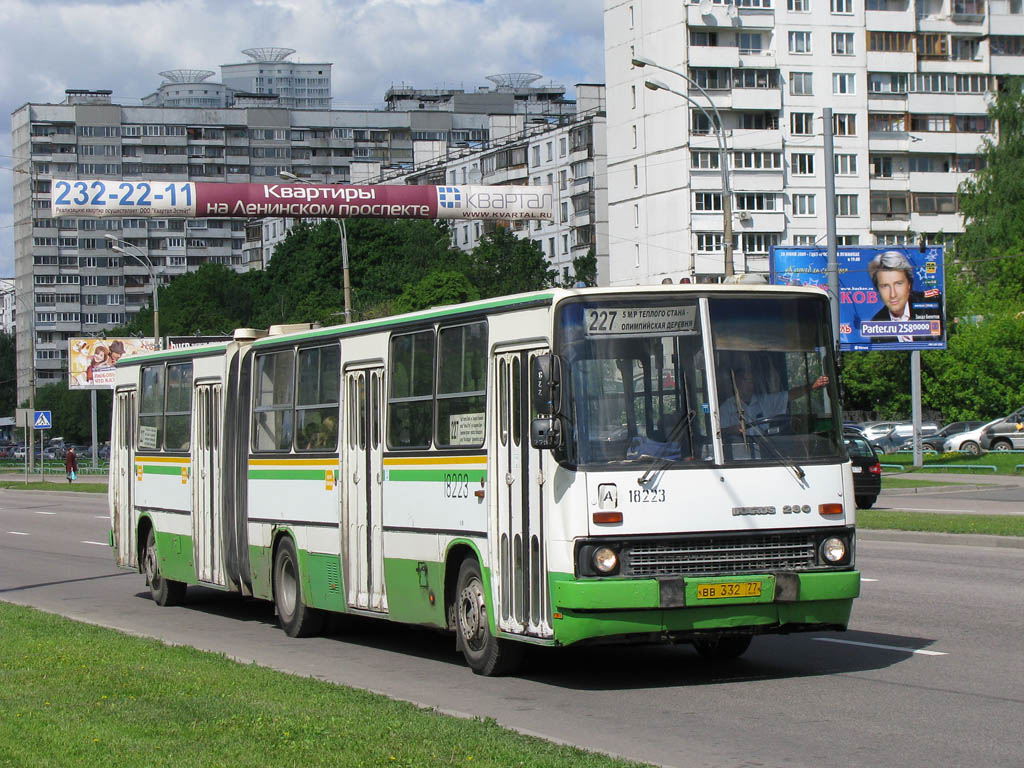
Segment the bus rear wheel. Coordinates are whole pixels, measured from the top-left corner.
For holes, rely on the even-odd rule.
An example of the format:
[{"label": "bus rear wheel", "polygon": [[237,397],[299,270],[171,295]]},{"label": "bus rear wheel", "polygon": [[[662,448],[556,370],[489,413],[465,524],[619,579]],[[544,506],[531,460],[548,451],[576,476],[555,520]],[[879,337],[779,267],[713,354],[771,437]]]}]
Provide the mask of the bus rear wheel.
[{"label": "bus rear wheel", "polygon": [[164,606],[172,606],[182,604],[186,591],[186,584],[182,582],[166,579],[160,571],[158,554],[156,545],[155,530],[150,528],[147,535],[146,544],[143,559],[143,565],[147,584],[150,588],[152,598],[157,605]]},{"label": "bus rear wheel", "polygon": [[464,656],[468,665],[474,673],[487,676],[498,676],[511,673],[520,665],[524,651],[523,644],[497,638],[491,633],[486,605],[485,593],[479,566],[476,560],[470,558],[463,561],[459,570],[454,609],[457,646]]},{"label": "bus rear wheel", "polygon": [[306,605],[302,595],[299,565],[294,544],[291,539],[286,537],[281,540],[274,559],[273,578],[273,595],[280,626],[289,637],[307,637],[319,634],[323,625],[323,612]]},{"label": "bus rear wheel", "polygon": [[752,641],[752,636],[727,636],[719,635],[695,639],[693,643],[699,655],[704,658],[713,661],[725,661],[737,658],[747,651]]}]

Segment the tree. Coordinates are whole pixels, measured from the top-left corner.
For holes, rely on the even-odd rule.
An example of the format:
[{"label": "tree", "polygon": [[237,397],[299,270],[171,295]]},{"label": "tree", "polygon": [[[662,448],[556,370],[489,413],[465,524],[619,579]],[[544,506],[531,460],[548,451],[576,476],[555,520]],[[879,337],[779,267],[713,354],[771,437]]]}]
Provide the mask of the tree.
[{"label": "tree", "polygon": [[391,309],[394,314],[414,311],[427,308],[476,300],[480,298],[479,292],[466,275],[460,272],[449,270],[434,270],[415,283],[407,285],[400,296],[391,303]]},{"label": "tree", "polygon": [[989,109],[989,115],[994,126],[998,126],[997,141],[985,136],[981,155],[984,165],[973,177],[962,183],[959,192],[959,206],[965,221],[965,232],[956,240],[956,258],[970,269],[969,275],[981,283],[998,282],[1003,292],[1009,292],[1018,297],[1024,296],[1024,178],[1024,91],[1021,77],[1001,79],[1001,87]]},{"label": "tree", "polygon": [[556,271],[551,268],[537,242],[517,237],[507,227],[499,227],[493,232],[483,236],[470,255],[469,276],[483,298],[543,289],[555,285]]},{"label": "tree", "polygon": [[0,331],[0,415],[7,416],[13,416],[17,403],[17,366],[15,336]]},{"label": "tree", "polygon": [[569,279],[569,284],[563,287],[572,287],[581,282],[588,287],[592,287],[597,285],[597,261],[594,249],[592,247],[584,254],[573,258],[573,277]]}]

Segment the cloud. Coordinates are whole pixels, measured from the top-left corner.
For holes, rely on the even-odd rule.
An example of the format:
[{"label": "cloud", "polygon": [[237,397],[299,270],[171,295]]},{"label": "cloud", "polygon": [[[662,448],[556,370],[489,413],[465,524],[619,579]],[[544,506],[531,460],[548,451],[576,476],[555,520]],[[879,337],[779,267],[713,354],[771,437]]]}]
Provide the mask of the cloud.
[{"label": "cloud", "polygon": [[[602,3],[597,0],[399,0],[124,0],[3,0],[0,4],[0,84],[0,103],[8,115],[27,102],[61,102],[66,88],[111,89],[116,103],[133,105],[160,86],[159,72],[182,68],[215,70],[218,82],[220,64],[244,62],[243,48],[272,46],[295,48],[294,61],[332,62],[334,108],[382,108],[384,93],[392,84],[401,83],[420,88],[489,86],[485,76],[510,72],[532,72],[571,90],[577,82],[604,82]],[[0,170],[0,276],[13,274],[10,172]],[[0,165],[10,167],[11,140],[9,124],[0,129]]]}]

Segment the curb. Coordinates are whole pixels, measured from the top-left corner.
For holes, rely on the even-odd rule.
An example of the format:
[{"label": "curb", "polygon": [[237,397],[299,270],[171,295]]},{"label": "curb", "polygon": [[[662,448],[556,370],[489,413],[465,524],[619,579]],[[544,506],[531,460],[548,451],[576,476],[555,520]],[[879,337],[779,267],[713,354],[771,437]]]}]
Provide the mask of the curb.
[{"label": "curb", "polygon": [[906,543],[917,543],[937,545],[970,546],[1017,549],[1024,549],[1024,537],[977,534],[961,534],[934,532],[921,532],[879,529],[868,529],[857,527],[857,541],[884,541]]}]

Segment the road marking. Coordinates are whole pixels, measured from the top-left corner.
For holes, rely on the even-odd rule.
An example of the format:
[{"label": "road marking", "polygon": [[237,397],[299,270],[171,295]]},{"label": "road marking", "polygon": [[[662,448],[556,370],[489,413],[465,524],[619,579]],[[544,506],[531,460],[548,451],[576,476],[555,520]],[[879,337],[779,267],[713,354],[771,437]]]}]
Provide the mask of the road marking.
[{"label": "road marking", "polygon": [[34,510],[35,514],[52,516],[57,514],[56,512],[44,511]]},{"label": "road marking", "polygon": [[875,582],[879,581],[877,579],[867,578],[862,576],[861,579],[862,582]]},{"label": "road marking", "polygon": [[943,656],[948,654],[940,652],[911,648],[879,644],[829,638],[811,638],[818,641],[844,644],[910,653],[929,656]]},{"label": "road marking", "polygon": [[8,531],[9,535],[27,536],[30,534],[23,532],[12,531]]},{"label": "road marking", "polygon": [[84,540],[79,543],[109,547],[109,542],[92,541]]}]

